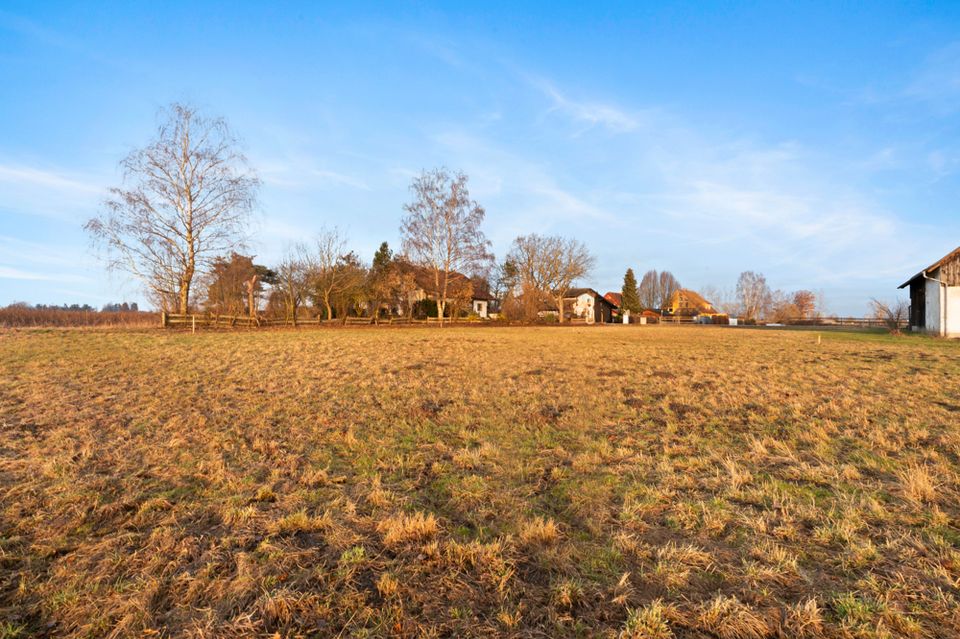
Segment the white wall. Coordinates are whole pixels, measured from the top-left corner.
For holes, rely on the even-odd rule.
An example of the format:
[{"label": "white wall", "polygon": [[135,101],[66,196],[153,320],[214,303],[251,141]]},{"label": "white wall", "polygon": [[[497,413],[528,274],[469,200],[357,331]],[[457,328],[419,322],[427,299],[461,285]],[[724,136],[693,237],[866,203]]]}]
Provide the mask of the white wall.
[{"label": "white wall", "polygon": [[938,281],[940,274],[940,268],[928,274],[931,279],[925,280],[925,331],[937,335],[951,337],[960,337],[960,286],[945,287]]},{"label": "white wall", "polygon": [[587,323],[594,323],[595,319],[594,310],[594,296],[588,293],[584,293],[579,295],[573,305],[573,314],[575,317],[584,318]]},{"label": "white wall", "polygon": [[946,300],[947,314],[946,337],[960,337],[960,287],[954,286],[946,288]]}]

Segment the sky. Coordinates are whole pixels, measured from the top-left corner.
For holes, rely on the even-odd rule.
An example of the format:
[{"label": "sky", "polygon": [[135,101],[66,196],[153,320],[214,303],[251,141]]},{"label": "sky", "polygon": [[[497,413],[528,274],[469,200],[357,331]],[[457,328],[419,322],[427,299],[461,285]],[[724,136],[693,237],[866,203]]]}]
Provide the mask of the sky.
[{"label": "sky", "polygon": [[581,283],[602,291],[620,290],[624,271],[671,270],[686,288],[732,291],[740,271],[761,271],[772,288],[821,292],[828,313],[863,316],[871,298],[895,299],[898,285],[960,244],[960,3],[717,3],[487,2],[474,4],[122,2],[70,3],[0,1],[0,302],[102,304],[145,300],[139,284],[121,273],[107,273],[82,225],[102,210],[109,189],[123,184],[119,161],[154,137],[161,108],[181,101],[227,119],[263,183],[248,248],[261,264],[274,264],[290,245],[336,225],[349,237],[350,247],[369,261],[381,240],[399,248],[399,227],[413,175],[442,165],[469,175],[471,195],[486,209],[485,231],[500,258],[518,234],[557,234],[585,241],[598,260],[594,272]]}]

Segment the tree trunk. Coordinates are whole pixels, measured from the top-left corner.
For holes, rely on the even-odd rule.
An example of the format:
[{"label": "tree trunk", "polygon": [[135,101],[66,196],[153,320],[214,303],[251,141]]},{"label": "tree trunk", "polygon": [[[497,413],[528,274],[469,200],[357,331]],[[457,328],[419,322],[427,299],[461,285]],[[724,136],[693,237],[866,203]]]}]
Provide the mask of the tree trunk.
[{"label": "tree trunk", "polygon": [[181,280],[179,294],[179,313],[185,315],[189,313],[189,306],[190,280],[185,277]]},{"label": "tree trunk", "polygon": [[332,313],[332,309],[331,305],[329,301],[329,294],[324,294],[324,302],[326,314],[325,320],[333,320]]},{"label": "tree trunk", "polygon": [[438,268],[435,272],[435,283],[438,294],[437,305],[439,326],[443,328],[443,314],[446,296],[446,292],[448,279],[448,273],[444,270],[443,281],[443,287],[440,286],[440,272]]},{"label": "tree trunk", "polygon": [[254,300],[254,295],[257,278],[256,274],[252,279],[246,282],[248,297],[248,305],[249,315],[251,319],[255,318],[256,316]]},{"label": "tree trunk", "polygon": [[559,296],[557,299],[558,315],[558,322],[563,324],[564,320],[564,311],[563,296]]}]

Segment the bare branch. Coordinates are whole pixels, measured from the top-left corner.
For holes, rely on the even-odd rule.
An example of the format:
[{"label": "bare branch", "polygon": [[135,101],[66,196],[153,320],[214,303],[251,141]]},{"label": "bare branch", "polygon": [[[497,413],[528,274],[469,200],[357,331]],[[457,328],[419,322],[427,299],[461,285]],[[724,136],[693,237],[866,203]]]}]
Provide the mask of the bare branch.
[{"label": "bare branch", "polygon": [[113,189],[102,214],[87,223],[86,228],[96,242],[107,251],[109,267],[127,271],[141,280],[164,310],[176,308],[183,314],[190,308],[191,290],[196,274],[211,266],[216,257],[242,248],[244,231],[255,204],[260,182],[238,149],[238,142],[222,118],[205,118],[189,106],[174,103],[167,111],[154,139],[148,146],[131,152],[121,163],[127,187]]}]

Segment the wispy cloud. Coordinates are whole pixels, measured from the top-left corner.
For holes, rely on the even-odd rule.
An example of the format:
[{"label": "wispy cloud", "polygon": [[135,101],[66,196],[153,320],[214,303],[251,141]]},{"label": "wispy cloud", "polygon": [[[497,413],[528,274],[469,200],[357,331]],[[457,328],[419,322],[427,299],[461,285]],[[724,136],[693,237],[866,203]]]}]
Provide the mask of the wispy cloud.
[{"label": "wispy cloud", "polygon": [[509,203],[509,227],[514,230],[519,229],[523,232],[572,224],[585,225],[593,221],[601,221],[611,225],[617,225],[616,217],[599,202],[565,187],[541,162],[527,158],[513,150],[462,131],[447,131],[434,137],[434,141],[440,145],[442,154],[451,158],[455,165],[463,167],[471,178],[471,194],[481,200],[494,200]]},{"label": "wispy cloud", "polygon": [[21,215],[37,215],[75,222],[82,216],[92,214],[107,190],[101,186],[105,180],[96,176],[85,176],[57,169],[42,168],[7,163],[0,165],[0,208]]},{"label": "wispy cloud", "polygon": [[40,187],[78,194],[93,194],[100,193],[102,189],[92,184],[69,177],[63,173],[20,166],[0,165],[0,181],[22,186],[27,185]]},{"label": "wispy cloud", "polygon": [[[795,139],[750,139],[689,121],[656,105],[618,105],[587,97],[574,100],[554,82],[518,72],[522,81],[538,90],[549,112],[563,115],[567,121],[539,120],[537,134],[551,141],[551,158],[496,139],[480,128],[473,132],[448,130],[436,138],[446,156],[456,158],[492,200],[510,204],[509,216],[493,220],[495,237],[506,244],[514,234],[533,230],[593,238],[591,245],[604,256],[598,278],[620,277],[623,265],[671,267],[681,275],[696,272],[717,278],[713,284],[729,284],[742,269],[765,270],[774,286],[818,287],[895,278],[926,250],[921,239],[926,233],[886,209],[869,189],[860,189],[849,178],[889,170],[898,159],[895,149],[886,146],[858,163],[810,147]],[[944,168],[944,158],[933,156],[930,162]],[[615,281],[597,281],[599,286],[615,286]],[[572,124],[577,134],[568,136]]]},{"label": "wispy cloud", "polygon": [[570,97],[559,89],[551,82],[543,78],[531,75],[524,75],[527,83],[545,95],[551,103],[550,110],[562,113],[587,128],[600,126],[616,133],[622,133],[635,131],[647,122],[647,114],[640,112],[629,112],[614,105],[600,101],[590,100],[578,100]]},{"label": "wispy cloud", "polygon": [[[921,60],[916,61],[913,69],[905,77],[898,80],[889,80],[881,84],[873,84],[852,89],[844,85],[832,85],[820,80],[807,79],[805,83],[816,88],[826,90],[837,96],[846,96],[844,103],[848,106],[863,105],[880,108],[897,110],[899,117],[918,118],[933,115],[944,117],[951,116],[960,109],[960,41],[956,41],[934,51]],[[925,107],[917,110],[918,105]]]},{"label": "wispy cloud", "polygon": [[79,264],[88,262],[89,258],[81,253],[76,247],[66,248],[45,243],[34,242],[4,235],[0,235],[0,255],[9,262],[21,265],[27,264],[50,267],[75,267]]},{"label": "wispy cloud", "polygon": [[924,101],[932,104],[939,109],[954,113],[960,106],[957,99],[960,95],[960,42],[955,42],[938,50],[929,56],[902,92],[903,96],[909,99]]},{"label": "wispy cloud", "polygon": [[0,265],[0,279],[24,280],[33,281],[70,282],[88,282],[90,278],[70,273],[46,273],[31,271],[27,271],[22,269]]},{"label": "wispy cloud", "polygon": [[331,187],[345,187],[367,191],[371,190],[370,185],[364,180],[346,173],[316,166],[316,159],[303,155],[280,159],[265,159],[257,162],[261,176],[266,184],[281,188],[302,189],[327,189]]},{"label": "wispy cloud", "polygon": [[322,169],[314,169],[311,173],[322,182],[338,184],[362,190],[368,191],[372,189],[367,183],[360,179],[341,173],[334,171]]}]

